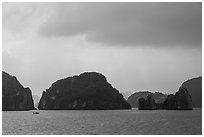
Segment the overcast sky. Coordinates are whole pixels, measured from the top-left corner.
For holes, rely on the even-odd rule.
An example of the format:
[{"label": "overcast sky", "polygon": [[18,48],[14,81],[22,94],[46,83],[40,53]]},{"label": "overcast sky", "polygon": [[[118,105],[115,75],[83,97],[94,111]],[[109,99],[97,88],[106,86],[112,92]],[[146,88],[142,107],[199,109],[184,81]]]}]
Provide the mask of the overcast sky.
[{"label": "overcast sky", "polygon": [[86,71],[94,71],[99,72],[106,76],[108,81],[121,92],[131,91],[132,92],[145,90],[156,91],[160,91],[166,93],[175,93],[183,82],[188,79],[202,75],[202,7],[201,3],[3,3],[2,12],[3,19],[2,36],[2,69],[12,75],[15,75],[24,87],[30,87],[33,95],[37,94],[41,97],[42,91],[50,87],[52,83],[62,78],[70,76],[77,75]]}]

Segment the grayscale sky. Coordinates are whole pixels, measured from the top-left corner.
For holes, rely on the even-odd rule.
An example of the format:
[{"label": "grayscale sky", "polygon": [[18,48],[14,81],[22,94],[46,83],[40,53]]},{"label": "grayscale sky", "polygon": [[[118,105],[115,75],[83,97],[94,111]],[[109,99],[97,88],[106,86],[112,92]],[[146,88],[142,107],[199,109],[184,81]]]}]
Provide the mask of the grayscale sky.
[{"label": "grayscale sky", "polygon": [[33,94],[41,95],[42,91],[50,87],[52,83],[62,78],[79,74],[88,71],[94,71],[99,72],[105,75],[110,83],[121,92],[131,91],[132,92],[144,90],[156,91],[160,91],[164,93],[175,93],[183,82],[188,79],[202,75],[202,3],[3,3],[2,12],[3,21],[2,34],[2,69],[12,75],[17,76],[18,80],[26,87],[30,87]]}]

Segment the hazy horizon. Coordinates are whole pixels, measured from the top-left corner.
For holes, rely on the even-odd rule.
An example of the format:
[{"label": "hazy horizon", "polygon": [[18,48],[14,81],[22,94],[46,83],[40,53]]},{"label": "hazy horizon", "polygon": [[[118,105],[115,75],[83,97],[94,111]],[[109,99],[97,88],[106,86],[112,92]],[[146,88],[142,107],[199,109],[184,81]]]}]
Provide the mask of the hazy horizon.
[{"label": "hazy horizon", "polygon": [[156,92],[171,93],[175,93],[184,81],[197,77],[202,76],[202,2],[188,3],[183,2],[177,3],[172,2],[168,3],[153,3],[149,2],[145,3],[140,2],[128,3],[76,3],[72,2],[48,3],[21,3],[3,2],[2,7],[2,70],[16,77],[24,87],[29,87],[32,91],[32,95],[36,95],[41,96],[42,92],[49,88],[51,84],[60,79],[92,71],[102,73],[107,79],[110,84],[121,92],[151,91]]}]

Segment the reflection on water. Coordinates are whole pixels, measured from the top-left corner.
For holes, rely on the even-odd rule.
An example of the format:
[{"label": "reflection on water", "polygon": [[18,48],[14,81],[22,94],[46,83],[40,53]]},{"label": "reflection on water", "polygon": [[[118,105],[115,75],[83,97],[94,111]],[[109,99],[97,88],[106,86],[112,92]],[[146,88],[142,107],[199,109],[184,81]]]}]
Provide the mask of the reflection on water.
[{"label": "reflection on water", "polygon": [[32,111],[14,111],[10,112],[6,111],[2,112],[2,133],[5,134],[103,134],[107,135],[112,134],[124,134],[122,135],[129,134],[168,134],[202,134],[202,109],[195,109],[192,111],[163,110],[159,110],[149,111],[150,110],[138,111],[136,108],[131,110],[80,110],[48,111],[39,111],[39,115],[35,115]]}]

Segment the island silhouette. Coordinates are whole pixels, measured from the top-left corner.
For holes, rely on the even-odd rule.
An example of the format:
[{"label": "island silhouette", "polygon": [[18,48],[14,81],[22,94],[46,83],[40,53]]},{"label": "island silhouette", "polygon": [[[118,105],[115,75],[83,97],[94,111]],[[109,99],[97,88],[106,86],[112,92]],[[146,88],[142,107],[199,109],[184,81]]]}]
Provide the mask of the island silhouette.
[{"label": "island silhouette", "polygon": [[[193,109],[194,106],[200,106],[199,103],[194,104],[194,102],[199,102],[195,99],[197,99],[198,94],[202,94],[202,83],[202,77],[196,78],[191,79],[183,83],[179,89],[174,95],[172,94],[168,95],[158,92],[153,93],[149,92],[138,92],[131,95],[126,101],[122,94],[108,82],[105,76],[100,73],[96,72],[84,72],[84,73],[70,77],[65,78],[59,80],[55,82],[45,91],[43,91],[42,95],[38,104],[38,109],[45,110],[97,110],[120,109],[130,109],[135,106],[136,105],[140,111],[145,109],[152,110],[158,109],[189,110]],[[2,71],[2,111],[27,110],[34,110],[34,103],[31,90],[22,86],[15,76],[12,76],[6,72]],[[198,90],[191,91],[196,88]],[[133,102],[137,102],[133,106]],[[201,96],[199,96],[201,99],[202,102]],[[197,96],[193,96],[196,94]]]}]

